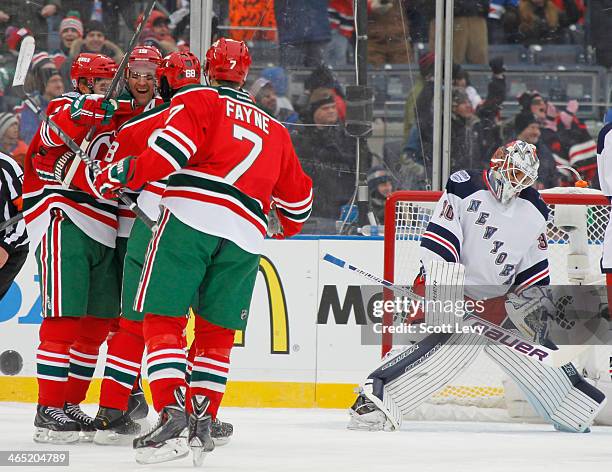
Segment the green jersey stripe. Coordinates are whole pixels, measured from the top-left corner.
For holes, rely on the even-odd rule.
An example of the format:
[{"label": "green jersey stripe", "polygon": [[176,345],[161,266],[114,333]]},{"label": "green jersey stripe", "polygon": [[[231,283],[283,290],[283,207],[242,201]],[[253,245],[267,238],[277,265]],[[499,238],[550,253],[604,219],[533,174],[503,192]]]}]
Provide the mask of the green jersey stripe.
[{"label": "green jersey stripe", "polygon": [[233,197],[237,200],[251,213],[259,219],[267,226],[267,218],[257,200],[247,195],[232,185],[222,182],[214,181],[203,177],[199,177],[182,173],[178,173],[170,176],[167,187],[169,189],[178,189],[180,187],[193,187]]}]

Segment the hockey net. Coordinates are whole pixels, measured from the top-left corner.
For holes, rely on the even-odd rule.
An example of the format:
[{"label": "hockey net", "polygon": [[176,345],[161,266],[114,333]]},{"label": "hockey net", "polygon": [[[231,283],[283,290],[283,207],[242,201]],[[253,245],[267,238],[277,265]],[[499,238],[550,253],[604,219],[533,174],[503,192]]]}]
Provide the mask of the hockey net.
[{"label": "hockey net", "polygon": [[[608,201],[599,190],[570,187],[561,187],[540,192],[551,211],[547,227],[547,236],[549,244],[549,263],[551,275],[551,284],[589,284],[602,282],[599,265],[605,230],[608,223],[610,209]],[[384,275],[386,279],[400,285],[411,285],[419,269],[419,246],[421,237],[430,219],[434,208],[442,193],[430,191],[398,191],[387,198],[385,218],[385,248]],[[490,409],[506,410],[506,392],[503,372],[482,352],[474,363],[449,385],[430,399],[423,413],[416,416],[420,419],[482,419],[483,411]],[[461,407],[477,408],[481,413],[475,418],[471,412],[464,418],[455,417]],[[383,355],[394,345],[391,334],[384,334],[382,342]],[[391,324],[394,313],[386,313],[384,324]],[[443,408],[454,411],[449,418],[447,413],[436,415]],[[498,420],[499,416],[494,415],[487,419]]]}]

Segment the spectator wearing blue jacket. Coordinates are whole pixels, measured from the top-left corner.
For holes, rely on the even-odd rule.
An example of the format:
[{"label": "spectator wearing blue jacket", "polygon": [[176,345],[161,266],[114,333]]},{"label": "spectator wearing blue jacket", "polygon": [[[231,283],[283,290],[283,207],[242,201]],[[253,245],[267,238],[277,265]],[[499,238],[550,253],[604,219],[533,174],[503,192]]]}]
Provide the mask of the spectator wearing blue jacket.
[{"label": "spectator wearing blue jacket", "polygon": [[[33,91],[31,95],[40,108],[45,110],[49,102],[64,93],[64,84],[59,72],[49,57],[47,53],[42,52],[35,55],[32,61],[32,73],[27,84],[28,88]],[[20,135],[25,142],[29,144],[36,132],[40,123],[38,116],[26,105],[21,112],[20,126],[19,131]]]},{"label": "spectator wearing blue jacket", "polygon": [[274,0],[274,7],[280,48],[280,64],[284,67],[293,67],[297,66],[316,67],[322,63],[322,53],[324,45],[331,40],[331,29],[327,12],[328,0],[310,0],[306,2],[301,0]]},{"label": "spectator wearing blue jacket", "polygon": [[513,43],[517,41],[518,12],[519,0],[491,0],[489,12],[487,21],[489,44],[498,44]]}]

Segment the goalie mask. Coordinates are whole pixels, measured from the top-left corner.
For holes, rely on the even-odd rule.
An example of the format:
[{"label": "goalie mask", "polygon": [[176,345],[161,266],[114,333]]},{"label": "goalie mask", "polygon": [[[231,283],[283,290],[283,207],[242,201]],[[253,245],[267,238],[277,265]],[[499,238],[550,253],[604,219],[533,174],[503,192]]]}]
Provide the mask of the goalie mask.
[{"label": "goalie mask", "polygon": [[489,182],[493,193],[502,204],[507,204],[523,190],[534,184],[538,176],[539,161],[536,151],[536,147],[523,141],[518,140],[510,143],[497,149],[491,160],[491,169],[489,173]]}]

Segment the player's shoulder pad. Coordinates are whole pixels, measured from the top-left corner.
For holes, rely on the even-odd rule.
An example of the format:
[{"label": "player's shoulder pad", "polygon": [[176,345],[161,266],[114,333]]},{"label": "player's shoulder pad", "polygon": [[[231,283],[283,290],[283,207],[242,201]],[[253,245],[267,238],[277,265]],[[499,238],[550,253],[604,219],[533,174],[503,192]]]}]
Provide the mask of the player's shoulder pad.
[{"label": "player's shoulder pad", "polygon": [[482,177],[482,171],[472,170],[459,170],[451,175],[447,181],[446,188],[447,193],[455,195],[462,199],[463,199],[471,195],[480,190],[486,189],[485,183]]},{"label": "player's shoulder pad", "polygon": [[547,221],[549,216],[550,211],[548,207],[537,190],[532,187],[528,187],[520,192],[519,197],[532,203],[537,210],[541,213],[545,221]]},{"label": "player's shoulder pad", "polygon": [[597,146],[597,154],[602,154],[605,143],[605,139],[608,133],[612,131],[612,122],[607,124],[600,130],[600,131],[598,135]]}]

